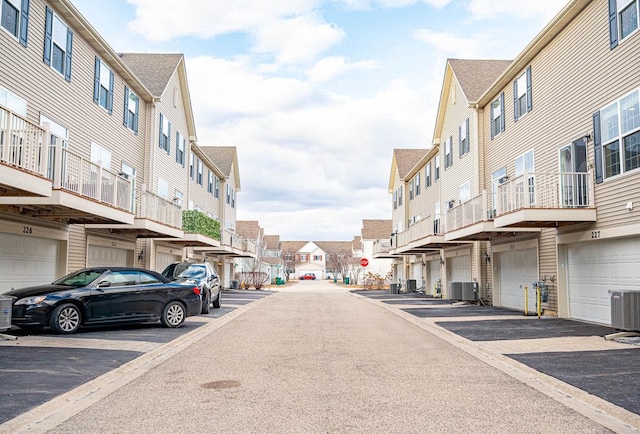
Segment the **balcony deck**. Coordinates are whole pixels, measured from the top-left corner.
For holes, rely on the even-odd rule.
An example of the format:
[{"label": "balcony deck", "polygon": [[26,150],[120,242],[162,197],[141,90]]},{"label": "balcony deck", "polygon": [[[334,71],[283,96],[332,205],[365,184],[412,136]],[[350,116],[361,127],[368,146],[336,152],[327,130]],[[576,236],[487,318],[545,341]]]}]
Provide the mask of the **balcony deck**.
[{"label": "balcony deck", "polygon": [[414,224],[404,231],[392,236],[392,246],[390,253],[397,255],[408,255],[426,253],[432,251],[464,244],[468,242],[446,241],[444,232],[446,215],[436,215],[435,219],[432,215]]}]

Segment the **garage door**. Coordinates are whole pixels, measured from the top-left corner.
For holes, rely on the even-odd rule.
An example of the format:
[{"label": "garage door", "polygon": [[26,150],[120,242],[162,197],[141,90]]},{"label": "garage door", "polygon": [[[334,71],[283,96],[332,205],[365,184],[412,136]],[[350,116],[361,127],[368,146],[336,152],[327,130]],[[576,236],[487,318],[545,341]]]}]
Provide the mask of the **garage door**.
[{"label": "garage door", "polygon": [[133,251],[130,250],[108,247],[89,245],[88,250],[88,267],[120,266],[128,266],[132,265]]},{"label": "garage door", "polygon": [[166,253],[158,252],[156,256],[156,271],[161,272],[169,265],[172,263],[182,261],[182,255],[177,255]]},{"label": "garage door", "polygon": [[57,277],[60,242],[55,240],[8,234],[0,234],[0,294],[12,289],[53,282]]},{"label": "garage door", "polygon": [[640,290],[640,238],[626,238],[621,239],[581,243],[568,246],[568,262],[569,314],[571,318],[611,325],[610,298],[609,290]]},{"label": "garage door", "polygon": [[520,310],[524,310],[525,304],[525,295],[524,288],[528,287],[528,312],[535,312],[536,295],[535,290],[532,286],[532,283],[538,281],[538,264],[537,249],[526,249],[497,253],[498,258],[501,306]]},{"label": "garage door", "polygon": [[471,282],[471,275],[470,256],[466,255],[464,256],[460,256],[449,258],[447,260],[449,273],[448,274],[449,278],[448,279],[449,282]]}]

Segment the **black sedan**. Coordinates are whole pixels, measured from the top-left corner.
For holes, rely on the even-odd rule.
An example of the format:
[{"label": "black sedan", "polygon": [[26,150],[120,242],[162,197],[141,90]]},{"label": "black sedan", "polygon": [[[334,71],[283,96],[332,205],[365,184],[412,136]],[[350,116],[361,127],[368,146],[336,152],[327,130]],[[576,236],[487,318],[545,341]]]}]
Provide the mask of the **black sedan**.
[{"label": "black sedan", "polygon": [[165,327],[180,327],[188,316],[200,314],[202,302],[199,288],[194,285],[171,281],[157,272],[143,269],[120,267],[98,267],[79,270],[50,284],[13,290],[3,295],[13,298],[12,324],[25,328],[40,328],[48,326],[57,333],[74,333],[82,326],[155,321],[160,320]]}]

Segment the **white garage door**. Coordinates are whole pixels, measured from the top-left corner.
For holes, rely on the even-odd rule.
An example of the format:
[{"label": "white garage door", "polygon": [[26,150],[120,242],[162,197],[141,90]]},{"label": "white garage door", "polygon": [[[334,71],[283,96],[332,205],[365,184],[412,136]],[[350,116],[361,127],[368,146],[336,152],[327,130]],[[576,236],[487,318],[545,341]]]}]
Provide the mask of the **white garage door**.
[{"label": "white garage door", "polygon": [[58,276],[57,272],[59,256],[59,241],[55,240],[8,234],[0,234],[0,294],[12,289],[54,282]]},{"label": "white garage door", "polygon": [[449,277],[448,282],[471,282],[471,275],[470,256],[466,255],[464,256],[459,256],[446,259],[448,263]]},{"label": "white garage door", "polygon": [[526,249],[497,253],[499,268],[500,296],[501,306],[520,310],[524,310],[525,304],[525,294],[524,290],[527,286],[528,312],[535,312],[536,308],[536,293],[532,283],[538,281],[538,264],[537,249]]},{"label": "white garage door", "polygon": [[156,271],[161,272],[169,265],[173,263],[182,261],[182,255],[177,255],[166,253],[158,252],[156,256]]},{"label": "white garage door", "polygon": [[133,251],[110,247],[97,246],[93,245],[89,245],[88,250],[88,267],[121,266],[128,266],[132,265]]},{"label": "white garage door", "polygon": [[626,238],[621,239],[581,243],[568,246],[568,275],[569,297],[569,314],[571,318],[611,325],[610,290],[640,290],[640,238]]}]

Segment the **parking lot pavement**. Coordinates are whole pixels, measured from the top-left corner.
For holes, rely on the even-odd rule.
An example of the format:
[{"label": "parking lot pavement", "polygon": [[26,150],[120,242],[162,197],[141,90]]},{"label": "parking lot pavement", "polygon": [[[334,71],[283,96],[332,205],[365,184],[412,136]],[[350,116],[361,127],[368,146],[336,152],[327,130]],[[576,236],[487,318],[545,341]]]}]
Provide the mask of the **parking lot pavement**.
[{"label": "parking lot pavement", "polygon": [[606,340],[604,336],[617,332],[612,327],[550,317],[524,316],[523,312],[502,308],[471,304],[465,305],[418,294],[390,294],[386,291],[355,291],[355,293],[402,313],[409,314],[421,324],[445,337],[450,336],[462,347],[476,348],[483,354],[493,354],[496,359],[504,357],[586,393],[579,396],[588,398],[592,396],[600,398],[604,403],[595,402],[595,407],[607,411],[620,412],[640,428],[640,348],[640,339],[623,339]]},{"label": "parking lot pavement", "polygon": [[0,382],[2,389],[0,396],[0,425],[54,398],[140,357],[156,350],[180,338],[196,332],[204,326],[216,322],[230,313],[270,294],[270,291],[232,290],[222,292],[222,304],[220,309],[210,309],[210,314],[188,317],[181,328],[165,328],[157,323],[88,328],[71,335],[56,335],[47,329],[36,332],[22,330],[16,327],[4,334],[15,336],[16,340],[0,340]]}]

